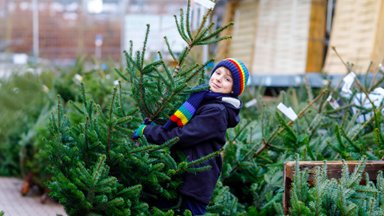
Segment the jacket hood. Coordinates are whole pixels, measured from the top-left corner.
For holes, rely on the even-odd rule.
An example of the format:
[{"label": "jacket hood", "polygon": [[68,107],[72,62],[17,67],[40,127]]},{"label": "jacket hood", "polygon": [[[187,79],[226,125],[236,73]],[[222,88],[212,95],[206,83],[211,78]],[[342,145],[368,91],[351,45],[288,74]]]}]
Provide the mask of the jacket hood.
[{"label": "jacket hood", "polygon": [[215,102],[222,104],[225,106],[228,114],[228,128],[232,128],[236,126],[240,121],[240,117],[239,114],[240,110],[242,107],[242,103],[239,99],[232,97],[219,97],[217,98],[216,98]]}]

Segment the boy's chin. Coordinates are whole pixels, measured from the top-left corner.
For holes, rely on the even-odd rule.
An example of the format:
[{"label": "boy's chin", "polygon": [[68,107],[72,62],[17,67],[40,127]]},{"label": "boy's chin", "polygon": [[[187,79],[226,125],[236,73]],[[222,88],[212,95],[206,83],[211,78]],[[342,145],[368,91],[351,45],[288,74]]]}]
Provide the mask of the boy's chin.
[{"label": "boy's chin", "polygon": [[220,90],[214,88],[210,88],[210,92],[211,91],[215,93],[220,93],[225,94],[227,93],[223,92]]},{"label": "boy's chin", "polygon": [[218,89],[213,88],[215,87],[210,87],[210,91],[217,93],[221,93],[218,91]]}]

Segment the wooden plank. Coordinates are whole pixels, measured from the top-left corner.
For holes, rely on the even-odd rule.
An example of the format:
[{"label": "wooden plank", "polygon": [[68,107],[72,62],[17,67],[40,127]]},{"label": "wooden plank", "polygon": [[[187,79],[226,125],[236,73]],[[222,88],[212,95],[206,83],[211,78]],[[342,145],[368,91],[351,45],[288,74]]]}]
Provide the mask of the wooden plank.
[{"label": "wooden plank", "polygon": [[258,7],[259,1],[249,0],[240,1],[240,2],[236,10],[234,18],[235,25],[233,30],[233,34],[232,41],[229,53],[229,56],[241,59],[248,68],[248,69],[252,74],[252,64],[254,48],[254,44],[256,33],[256,29],[258,22],[258,17],[259,9]]},{"label": "wooden plank", "polygon": [[[296,161],[289,161],[284,164],[284,188],[283,205],[285,213],[288,213],[289,207],[289,203],[291,186],[293,182],[293,179],[295,172]],[[322,167],[325,163],[322,161],[299,161],[299,170],[308,170],[309,177],[308,182],[311,187],[314,183],[315,174],[317,167]],[[371,181],[376,181],[377,175],[380,170],[384,170],[384,161],[366,161],[365,171],[368,175]],[[342,169],[343,163],[342,161],[327,161],[327,174],[329,179],[333,178],[337,179],[341,177],[342,173]],[[353,172],[354,168],[358,165],[359,161],[346,161],[345,164],[347,164],[349,172]],[[365,180],[363,177],[360,184],[365,184]]]},{"label": "wooden plank", "polygon": [[[239,2],[237,1],[229,1],[226,5],[225,12],[223,20],[224,25],[234,21],[234,15],[235,11],[238,6]],[[223,59],[229,56],[229,49],[231,42],[231,40],[223,40],[218,43],[217,53],[216,55],[216,59]],[[226,28],[222,33],[221,31],[220,36],[231,35],[232,35],[233,29],[234,28]]]},{"label": "wooden plank", "polygon": [[[361,1],[347,0],[338,0],[336,3],[336,8],[330,40],[330,47],[334,45],[344,61],[353,63],[355,66],[353,70],[357,73],[365,73],[371,60],[376,67],[384,59],[384,43],[382,38],[384,37],[384,9],[383,7],[384,1],[370,0]],[[346,69],[342,62],[341,62],[332,49],[328,49],[324,67],[324,71],[331,73],[344,73]],[[371,68],[373,71],[375,67]]]},{"label": "wooden plank", "polygon": [[311,1],[292,0],[270,1],[265,0],[260,2],[259,8],[259,17],[257,29],[257,36],[255,39],[255,54],[253,57],[253,63],[252,70],[256,73],[261,74],[265,73],[274,74],[286,74],[305,73],[309,22],[310,9]]},{"label": "wooden plank", "polygon": [[376,28],[376,33],[374,39],[374,48],[371,54],[371,58],[373,62],[374,65],[383,64],[384,62],[384,39],[383,41],[384,35],[384,5],[383,1],[379,1],[381,2],[378,15],[375,22],[379,24],[375,26]]},{"label": "wooden plank", "polygon": [[312,1],[311,8],[309,35],[308,46],[307,50],[306,63],[306,67],[305,72],[317,72],[321,71],[323,65],[324,53],[325,38],[326,16],[326,12],[327,0],[318,0],[316,1]]}]

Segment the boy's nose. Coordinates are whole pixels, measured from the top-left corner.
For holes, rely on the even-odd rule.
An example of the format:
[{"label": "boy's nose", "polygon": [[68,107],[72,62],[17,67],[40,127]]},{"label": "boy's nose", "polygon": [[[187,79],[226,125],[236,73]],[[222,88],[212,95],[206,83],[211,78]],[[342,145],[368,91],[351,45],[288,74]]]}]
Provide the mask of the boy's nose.
[{"label": "boy's nose", "polygon": [[216,80],[220,82],[221,82],[221,81],[223,77],[224,76],[220,75],[216,77]]}]

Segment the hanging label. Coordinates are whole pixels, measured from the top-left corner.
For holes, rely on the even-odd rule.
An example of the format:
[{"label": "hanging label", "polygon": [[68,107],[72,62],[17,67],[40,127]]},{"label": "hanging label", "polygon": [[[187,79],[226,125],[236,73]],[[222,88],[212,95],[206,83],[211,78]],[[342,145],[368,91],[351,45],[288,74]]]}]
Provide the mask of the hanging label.
[{"label": "hanging label", "polygon": [[280,103],[277,107],[283,114],[287,116],[290,120],[295,121],[297,118],[298,117],[291,107],[288,107],[286,106],[282,103]]},{"label": "hanging label", "polygon": [[353,83],[356,76],[357,75],[353,72],[351,72],[343,78],[344,84],[342,88],[342,91],[346,93],[352,93],[350,89]]},{"label": "hanging label", "polygon": [[214,8],[215,4],[215,3],[209,0],[194,0],[194,2],[199,4],[206,8],[210,9]]},{"label": "hanging label", "polygon": [[245,104],[246,109],[247,108],[248,108],[257,104],[257,100],[255,99],[253,99],[249,101]]},{"label": "hanging label", "polygon": [[341,107],[340,106],[337,101],[333,98],[332,97],[331,93],[328,98],[327,99],[327,100],[333,109],[337,109]]},{"label": "hanging label", "polygon": [[379,88],[375,88],[373,92],[374,93],[379,94],[383,96],[384,96],[384,89],[381,87],[377,87]]}]

